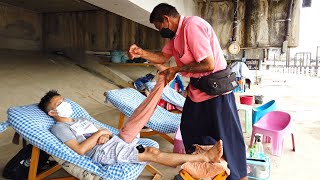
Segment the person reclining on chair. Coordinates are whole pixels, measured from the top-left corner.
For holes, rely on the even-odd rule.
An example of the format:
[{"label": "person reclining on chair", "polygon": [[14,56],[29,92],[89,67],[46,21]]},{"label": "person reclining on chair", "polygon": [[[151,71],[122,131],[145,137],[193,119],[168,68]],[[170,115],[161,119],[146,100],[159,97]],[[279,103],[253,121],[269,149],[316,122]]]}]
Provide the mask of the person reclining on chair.
[{"label": "person reclining on chair", "polygon": [[72,112],[72,108],[57,91],[51,90],[43,97],[38,105],[41,110],[42,110],[50,116],[56,121],[51,130],[52,133],[65,144],[74,151],[80,155],[85,155],[89,157],[94,161],[103,165],[118,163],[138,163],[153,162],[168,166],[175,167],[186,162],[219,162],[223,152],[223,147],[221,139],[218,141],[213,148],[201,154],[197,154],[193,155],[189,154],[184,154],[168,153],[162,152],[158,149],[153,147],[143,147],[137,144],[139,139],[138,135],[132,143],[128,143],[124,141],[117,135],[112,134],[109,130],[101,128],[85,118],[71,118]]}]

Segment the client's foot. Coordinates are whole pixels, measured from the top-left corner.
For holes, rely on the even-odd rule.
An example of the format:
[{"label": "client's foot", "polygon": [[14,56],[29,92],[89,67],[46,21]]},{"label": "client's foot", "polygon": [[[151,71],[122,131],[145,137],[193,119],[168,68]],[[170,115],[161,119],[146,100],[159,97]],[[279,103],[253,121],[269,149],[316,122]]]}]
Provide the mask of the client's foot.
[{"label": "client's foot", "polygon": [[223,144],[222,140],[219,140],[214,146],[205,153],[206,157],[208,157],[209,162],[220,162],[220,160],[223,154]]}]

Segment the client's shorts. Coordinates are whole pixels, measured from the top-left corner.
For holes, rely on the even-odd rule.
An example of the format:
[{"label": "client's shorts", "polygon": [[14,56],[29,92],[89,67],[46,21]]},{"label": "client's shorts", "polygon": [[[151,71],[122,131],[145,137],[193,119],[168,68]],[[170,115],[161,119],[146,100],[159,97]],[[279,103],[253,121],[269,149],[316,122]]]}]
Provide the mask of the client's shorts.
[{"label": "client's shorts", "polygon": [[128,143],[122,140],[122,139],[115,135],[109,141],[102,145],[97,148],[96,151],[93,156],[92,159],[102,165],[118,163],[139,163],[138,158],[138,151],[136,148],[139,138],[135,138],[133,142],[132,143]]}]

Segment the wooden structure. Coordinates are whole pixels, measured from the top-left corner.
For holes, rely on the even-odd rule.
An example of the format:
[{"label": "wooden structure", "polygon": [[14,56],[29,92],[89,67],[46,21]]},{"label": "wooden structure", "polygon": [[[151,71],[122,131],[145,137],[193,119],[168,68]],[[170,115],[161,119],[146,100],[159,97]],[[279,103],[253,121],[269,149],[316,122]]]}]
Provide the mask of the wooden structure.
[{"label": "wooden structure", "polygon": [[[28,180],[39,180],[44,179],[54,173],[61,169],[61,165],[58,164],[47,170],[39,174],[37,174],[37,170],[39,159],[40,153],[40,149],[34,146],[33,146],[32,150],[32,154],[31,156],[29,172],[28,176]],[[160,171],[159,171],[151,165],[149,164],[145,167],[147,171],[154,175],[153,180],[159,180],[163,176]],[[78,178],[72,177],[65,177],[61,178],[54,178],[51,180],[75,180]]]}]

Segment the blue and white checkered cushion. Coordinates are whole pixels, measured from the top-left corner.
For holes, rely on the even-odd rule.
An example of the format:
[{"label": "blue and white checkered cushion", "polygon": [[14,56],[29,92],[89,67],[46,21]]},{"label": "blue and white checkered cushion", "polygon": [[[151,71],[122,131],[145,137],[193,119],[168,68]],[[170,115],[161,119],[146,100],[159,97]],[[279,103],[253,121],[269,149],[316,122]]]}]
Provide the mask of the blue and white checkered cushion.
[{"label": "blue and white checkered cushion", "polygon": [[[106,91],[106,97],[107,101],[111,103],[128,117],[130,117],[133,113],[136,108],[143,102],[146,97],[143,95],[138,91],[132,88],[125,88],[123,89],[119,89]],[[146,125],[147,127],[156,131],[161,132],[166,134],[169,133],[174,133],[176,132],[181,120],[181,114],[178,114],[172,113],[159,106],[157,106],[155,111],[154,113]]]},{"label": "blue and white checkered cushion", "polygon": [[[34,105],[21,106],[9,108],[7,113],[10,125],[21,135],[32,144],[41,149],[51,154],[76,165],[105,179],[119,180],[128,179],[136,179],[144,169],[145,165],[139,164],[116,164],[104,166],[94,162],[89,158],[85,156],[80,156],[64,144],[51,133],[50,129],[55,122],[51,117],[38,108],[37,104],[32,104]],[[118,134],[118,130],[110,126],[100,123],[89,115],[84,109],[74,102],[70,100],[66,99],[72,106],[73,111],[72,118],[80,117],[84,117],[92,121],[102,127],[109,129],[113,134]],[[158,143],[152,140],[142,138],[138,143],[148,146],[159,147]]]}]

